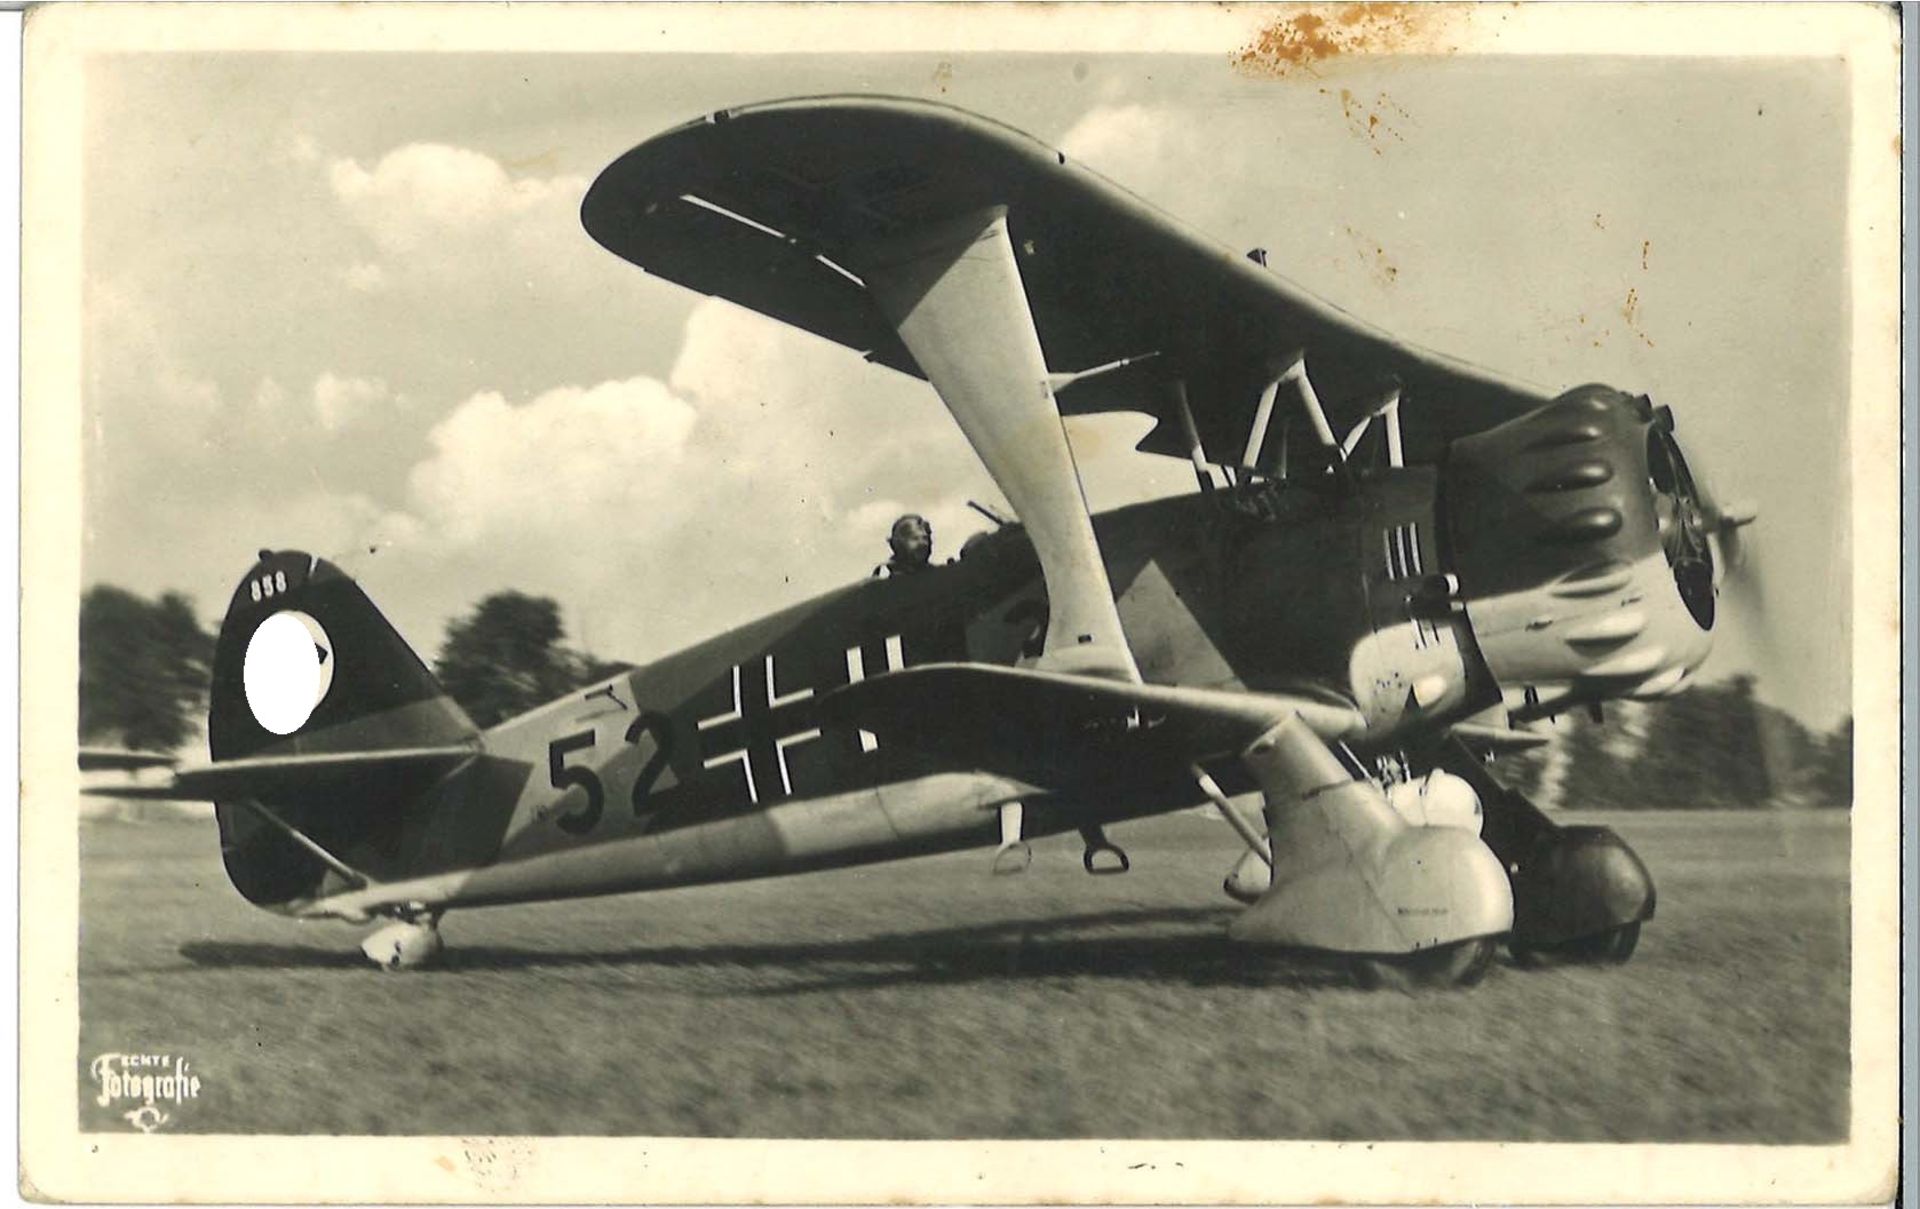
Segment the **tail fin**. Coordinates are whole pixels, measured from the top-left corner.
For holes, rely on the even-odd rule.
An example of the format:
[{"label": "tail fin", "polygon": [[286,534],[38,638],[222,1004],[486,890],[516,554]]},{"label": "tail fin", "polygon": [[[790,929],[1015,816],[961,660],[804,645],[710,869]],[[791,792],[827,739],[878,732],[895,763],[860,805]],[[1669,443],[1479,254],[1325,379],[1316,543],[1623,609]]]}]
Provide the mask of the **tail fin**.
[{"label": "tail fin", "polygon": [[[452,746],[474,737],[478,730],[356,584],[336,567],[306,553],[264,551],[233,593],[215,648],[208,729],[210,751],[216,763],[259,757],[288,757]],[[327,851],[348,859],[393,857],[406,807],[431,782],[415,777],[366,776],[350,784],[312,778],[253,795],[278,818]],[[237,889],[256,905],[277,906],[320,896],[336,872],[243,800],[216,802],[225,865]]]},{"label": "tail fin", "polygon": [[478,730],[358,586],[334,565],[304,553],[263,551],[232,596],[216,645],[209,709],[209,753],[218,761],[261,754],[301,754],[439,746],[471,738]]}]

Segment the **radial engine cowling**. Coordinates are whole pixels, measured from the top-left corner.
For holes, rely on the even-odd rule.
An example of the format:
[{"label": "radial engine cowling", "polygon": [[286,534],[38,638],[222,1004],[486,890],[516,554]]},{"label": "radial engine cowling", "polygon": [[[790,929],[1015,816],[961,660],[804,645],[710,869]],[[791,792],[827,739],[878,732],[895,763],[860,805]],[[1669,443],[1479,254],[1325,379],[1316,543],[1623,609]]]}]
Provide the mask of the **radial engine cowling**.
[{"label": "radial engine cowling", "polygon": [[1515,716],[1536,716],[1618,696],[1653,697],[1673,692],[1708,655],[1714,618],[1712,566],[1701,502],[1674,437],[1671,412],[1607,386],[1582,386],[1509,423],[1451,443],[1442,488],[1466,611],[1488,669],[1505,690],[1524,691],[1531,705]]}]

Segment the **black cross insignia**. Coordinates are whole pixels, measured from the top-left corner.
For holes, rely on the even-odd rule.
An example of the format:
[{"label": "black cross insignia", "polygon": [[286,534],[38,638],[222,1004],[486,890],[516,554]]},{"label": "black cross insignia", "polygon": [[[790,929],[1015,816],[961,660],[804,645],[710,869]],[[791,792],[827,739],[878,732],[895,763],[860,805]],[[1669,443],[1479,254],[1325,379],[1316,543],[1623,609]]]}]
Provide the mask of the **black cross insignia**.
[{"label": "black cross insignia", "polygon": [[821,738],[814,691],[810,686],[782,694],[778,690],[774,655],[732,667],[732,710],[697,721],[704,767],[710,769],[737,762],[742,770],[751,804],[793,796],[793,790],[786,755],[789,748]]}]

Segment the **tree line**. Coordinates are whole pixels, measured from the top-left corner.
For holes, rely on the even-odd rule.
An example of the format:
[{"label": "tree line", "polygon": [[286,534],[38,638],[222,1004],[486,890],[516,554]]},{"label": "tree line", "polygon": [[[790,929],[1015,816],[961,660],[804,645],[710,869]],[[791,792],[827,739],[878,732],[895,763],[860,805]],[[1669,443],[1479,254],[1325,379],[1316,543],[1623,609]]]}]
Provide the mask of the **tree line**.
[{"label": "tree line", "polygon": [[1721,682],[1696,685],[1671,699],[1649,702],[1620,701],[1604,706],[1600,721],[1584,712],[1563,716],[1552,724],[1558,741],[1546,747],[1498,761],[1494,775],[1548,807],[1625,810],[1674,808],[1739,809],[1783,807],[1850,807],[1852,800],[1853,721],[1850,714],[1824,734],[1810,729],[1791,715],[1756,698],[1754,678],[1740,674]]},{"label": "tree line", "polygon": [[[1752,677],[1739,676],[1654,703],[1620,702],[1606,706],[1603,725],[1582,713],[1557,720],[1558,743],[1499,761],[1495,774],[1548,807],[1621,809],[1849,806],[1852,798],[1852,718],[1821,734],[1757,698]],[[184,594],[166,593],[152,601],[116,587],[99,584],[84,595],[80,616],[79,731],[82,744],[164,751],[177,749],[198,733],[205,711],[214,644]],[[557,601],[512,591],[490,594],[450,625],[433,667],[444,688],[478,725],[486,727],[628,668],[569,645]]]}]

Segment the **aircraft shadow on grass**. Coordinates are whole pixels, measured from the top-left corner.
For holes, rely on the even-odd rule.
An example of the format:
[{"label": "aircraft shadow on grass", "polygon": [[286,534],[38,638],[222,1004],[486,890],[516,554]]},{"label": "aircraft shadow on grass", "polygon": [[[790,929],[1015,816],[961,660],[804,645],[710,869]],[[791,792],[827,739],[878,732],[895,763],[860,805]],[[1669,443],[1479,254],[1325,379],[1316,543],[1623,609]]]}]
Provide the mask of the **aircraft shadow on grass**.
[{"label": "aircraft shadow on grass", "polygon": [[[427,975],[556,968],[746,968],[791,972],[797,980],[776,986],[726,992],[730,995],[771,996],[890,985],[931,985],[1076,977],[1109,978],[1207,985],[1244,985],[1306,988],[1350,984],[1343,970],[1305,955],[1254,953],[1227,940],[1224,925],[1233,908],[1187,907],[1105,911],[1058,918],[1003,921],[836,940],[665,946],[575,950],[466,945],[451,948]],[[197,967],[226,969],[363,968],[355,954],[301,945],[196,941],[181,945],[180,954]]]}]

